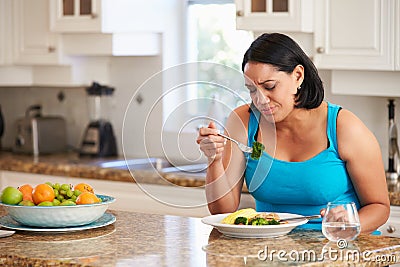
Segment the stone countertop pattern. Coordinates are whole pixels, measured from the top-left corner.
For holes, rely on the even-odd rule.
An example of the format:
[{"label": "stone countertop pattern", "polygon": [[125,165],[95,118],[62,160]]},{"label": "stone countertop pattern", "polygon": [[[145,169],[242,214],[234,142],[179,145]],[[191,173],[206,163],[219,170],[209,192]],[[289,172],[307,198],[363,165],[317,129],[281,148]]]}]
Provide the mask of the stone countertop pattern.
[{"label": "stone countertop pattern", "polygon": [[[400,261],[400,238],[366,235],[361,235],[345,249],[340,250],[335,243],[329,243],[324,237],[320,231],[315,231],[296,229],[287,235],[275,238],[255,239],[238,239],[226,237],[210,226],[203,224],[199,218],[195,218],[126,212],[107,210],[118,218],[114,224],[100,228],[65,233],[17,231],[14,235],[8,237],[0,238],[0,266],[164,266],[185,266],[192,267],[211,266],[246,266],[251,266],[382,266]],[[304,255],[305,261],[296,261],[296,255]],[[282,250],[284,254],[280,254],[281,261],[273,250],[278,251]],[[6,215],[5,210],[0,206],[0,216]],[[324,249],[330,253],[321,254]]]}]

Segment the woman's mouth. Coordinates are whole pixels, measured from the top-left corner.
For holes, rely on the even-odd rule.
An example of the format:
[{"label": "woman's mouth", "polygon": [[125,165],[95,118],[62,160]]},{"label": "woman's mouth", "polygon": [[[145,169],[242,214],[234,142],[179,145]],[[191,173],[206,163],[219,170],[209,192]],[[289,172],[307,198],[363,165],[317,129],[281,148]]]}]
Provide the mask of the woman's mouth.
[{"label": "woman's mouth", "polygon": [[260,112],[267,115],[272,115],[274,113],[275,107],[264,107],[260,109]]}]

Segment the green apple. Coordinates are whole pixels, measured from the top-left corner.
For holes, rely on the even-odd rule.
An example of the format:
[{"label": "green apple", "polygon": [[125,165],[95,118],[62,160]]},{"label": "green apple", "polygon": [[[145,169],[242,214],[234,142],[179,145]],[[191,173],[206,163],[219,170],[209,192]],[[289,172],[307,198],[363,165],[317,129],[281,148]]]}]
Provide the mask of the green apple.
[{"label": "green apple", "polygon": [[61,202],[56,198],[52,201],[53,205],[53,206],[57,206],[60,205]]},{"label": "green apple", "polygon": [[40,203],[39,202],[38,206],[53,206],[53,202],[49,201],[44,201]]},{"label": "green apple", "polygon": [[32,201],[26,200],[24,200],[18,203],[20,204],[17,205],[26,206],[35,206],[35,205]]},{"label": "green apple", "polygon": [[15,205],[22,201],[23,197],[23,194],[17,188],[9,186],[10,187],[7,187],[2,191],[1,200],[4,204]]},{"label": "green apple", "polygon": [[63,201],[60,205],[61,206],[73,206],[77,204],[71,200],[67,200]]}]

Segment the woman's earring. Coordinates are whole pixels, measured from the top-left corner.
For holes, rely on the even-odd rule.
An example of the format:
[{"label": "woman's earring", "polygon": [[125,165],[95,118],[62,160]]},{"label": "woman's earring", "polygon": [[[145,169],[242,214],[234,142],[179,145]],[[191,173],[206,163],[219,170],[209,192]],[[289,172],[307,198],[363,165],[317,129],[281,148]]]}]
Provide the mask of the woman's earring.
[{"label": "woman's earring", "polygon": [[301,86],[300,86],[297,88],[298,92],[301,88]]}]

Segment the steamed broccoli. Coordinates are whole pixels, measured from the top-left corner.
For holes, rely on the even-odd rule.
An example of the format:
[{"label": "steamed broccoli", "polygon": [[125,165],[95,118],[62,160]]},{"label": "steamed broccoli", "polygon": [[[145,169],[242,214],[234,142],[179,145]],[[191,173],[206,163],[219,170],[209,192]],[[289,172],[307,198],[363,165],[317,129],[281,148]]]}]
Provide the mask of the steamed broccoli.
[{"label": "steamed broccoli", "polygon": [[245,217],[237,217],[234,222],[235,225],[247,225],[248,219]]},{"label": "steamed broccoli", "polygon": [[275,220],[276,219],[272,219],[268,221],[268,224],[271,225],[280,225],[280,222]]},{"label": "steamed broccoli", "polygon": [[254,219],[250,222],[252,226],[253,225],[266,225],[270,224],[267,222],[269,221],[264,218],[258,217]]},{"label": "steamed broccoli", "polygon": [[280,222],[274,219],[266,219],[261,217],[257,217],[248,222],[248,224],[253,225],[279,225],[280,223]]},{"label": "steamed broccoli", "polygon": [[253,148],[252,152],[250,156],[252,159],[257,160],[261,157],[262,153],[265,148],[265,146],[261,143],[257,141],[256,140],[253,144],[252,148]]}]

